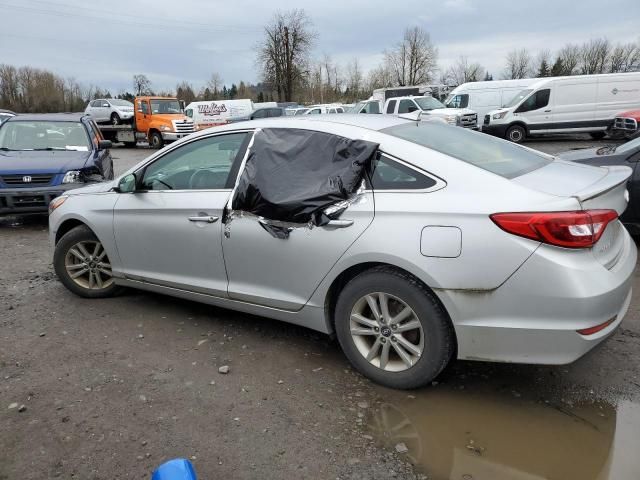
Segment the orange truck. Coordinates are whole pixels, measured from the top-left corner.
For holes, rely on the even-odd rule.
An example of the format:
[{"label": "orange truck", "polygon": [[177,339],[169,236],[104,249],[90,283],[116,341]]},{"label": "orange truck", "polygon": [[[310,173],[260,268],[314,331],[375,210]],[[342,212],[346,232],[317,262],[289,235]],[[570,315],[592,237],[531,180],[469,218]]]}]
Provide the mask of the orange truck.
[{"label": "orange truck", "polygon": [[105,139],[118,143],[123,143],[129,147],[135,147],[138,141],[147,141],[152,148],[161,148],[166,143],[180,139],[194,132],[194,122],[184,114],[184,103],[175,98],[169,97],[147,96],[135,97],[134,103],[135,107],[135,114],[131,124],[115,125],[98,125]]}]

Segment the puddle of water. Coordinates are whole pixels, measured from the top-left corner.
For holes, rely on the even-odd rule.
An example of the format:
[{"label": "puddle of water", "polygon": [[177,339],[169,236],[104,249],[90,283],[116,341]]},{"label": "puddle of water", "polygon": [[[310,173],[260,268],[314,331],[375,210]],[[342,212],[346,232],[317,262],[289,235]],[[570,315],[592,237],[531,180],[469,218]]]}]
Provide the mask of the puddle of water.
[{"label": "puddle of water", "polygon": [[412,399],[406,396],[384,395],[387,401],[378,405],[366,422],[370,430],[387,448],[402,450],[405,445],[407,458],[432,480],[603,480],[640,479],[640,404],[622,401],[616,408],[606,403],[577,404],[573,405],[541,403],[497,395],[482,395],[440,388],[416,394],[416,398]]}]

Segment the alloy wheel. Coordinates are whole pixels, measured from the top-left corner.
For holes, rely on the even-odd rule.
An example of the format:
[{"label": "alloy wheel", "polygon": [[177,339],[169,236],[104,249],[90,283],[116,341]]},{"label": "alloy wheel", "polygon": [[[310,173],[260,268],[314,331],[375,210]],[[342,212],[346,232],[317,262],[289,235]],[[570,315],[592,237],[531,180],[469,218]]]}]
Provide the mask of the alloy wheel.
[{"label": "alloy wheel", "polygon": [[69,278],[79,286],[86,289],[95,290],[99,290],[111,287],[113,280],[111,265],[107,256],[106,251],[99,241],[81,241],[70,247],[65,256],[65,268]]},{"label": "alloy wheel", "polygon": [[350,330],[353,342],[360,353],[371,364],[385,371],[396,372],[406,370],[414,366],[423,354],[424,346],[424,333],[422,325],[413,309],[398,297],[382,292],[376,292],[365,295],[355,302],[350,315]]}]

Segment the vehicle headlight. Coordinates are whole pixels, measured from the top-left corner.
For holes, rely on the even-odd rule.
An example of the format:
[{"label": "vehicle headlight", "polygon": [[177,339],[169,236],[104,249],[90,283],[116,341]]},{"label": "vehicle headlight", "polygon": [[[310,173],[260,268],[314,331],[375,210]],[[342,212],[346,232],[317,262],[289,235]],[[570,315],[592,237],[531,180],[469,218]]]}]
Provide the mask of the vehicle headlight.
[{"label": "vehicle headlight", "polygon": [[162,131],[169,132],[173,131],[173,128],[170,126],[164,125],[160,127],[161,132]]},{"label": "vehicle headlight", "polygon": [[505,117],[505,116],[508,112],[509,111],[504,111],[502,112],[501,112],[493,114],[492,118],[498,120],[496,119],[501,119]]},{"label": "vehicle headlight", "polygon": [[457,124],[458,116],[454,115],[448,115],[444,117],[444,118],[447,123],[451,125],[455,125]]},{"label": "vehicle headlight", "polygon": [[49,204],[48,210],[49,214],[49,215],[66,201],[68,197],[67,195],[61,195],[52,200]]},{"label": "vehicle headlight", "polygon": [[73,170],[65,173],[64,178],[63,176],[62,182],[63,184],[74,183],[78,183],[82,182],[82,176],[80,171],[78,170]]}]

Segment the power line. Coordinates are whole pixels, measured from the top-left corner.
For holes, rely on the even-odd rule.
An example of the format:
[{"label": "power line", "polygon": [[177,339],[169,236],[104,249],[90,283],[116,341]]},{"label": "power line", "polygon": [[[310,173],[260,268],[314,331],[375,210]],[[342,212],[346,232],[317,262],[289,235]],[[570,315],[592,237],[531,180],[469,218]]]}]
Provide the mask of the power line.
[{"label": "power line", "polygon": [[[80,18],[92,21],[98,21],[104,23],[105,19],[97,16],[83,15],[78,13],[64,12],[35,7],[26,6],[4,3],[0,3],[0,6],[11,8],[20,11],[47,15],[48,16],[56,16],[64,18]],[[186,30],[191,32],[196,31],[202,32],[217,33],[212,26],[206,28],[198,26],[193,27],[168,24],[159,22],[153,24],[140,22],[127,21],[120,19],[114,19],[108,18],[107,21],[111,23],[118,23],[124,25],[136,27],[151,27],[156,29],[160,28],[177,29]],[[244,32],[251,29],[244,28]],[[235,28],[228,26],[222,28]]]}]

